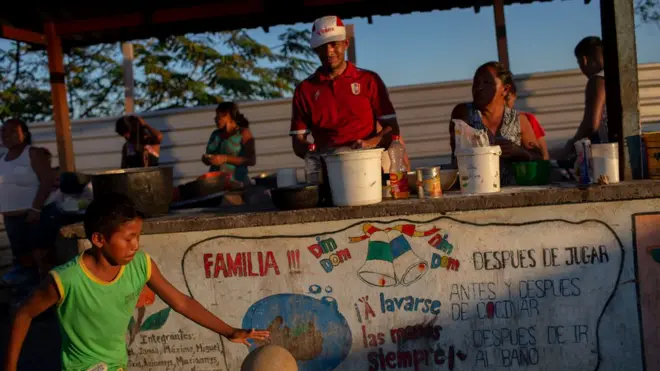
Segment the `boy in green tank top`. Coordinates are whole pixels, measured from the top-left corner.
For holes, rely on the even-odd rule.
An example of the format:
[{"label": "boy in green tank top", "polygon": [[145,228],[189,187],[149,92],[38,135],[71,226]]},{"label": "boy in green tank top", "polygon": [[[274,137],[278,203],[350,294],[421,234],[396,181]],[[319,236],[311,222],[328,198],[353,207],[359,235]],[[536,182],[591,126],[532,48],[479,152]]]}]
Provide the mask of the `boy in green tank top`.
[{"label": "boy in green tank top", "polygon": [[125,370],[128,360],[125,340],[126,330],[141,291],[145,284],[173,309],[196,323],[221,335],[233,342],[249,345],[248,339],[265,340],[269,335],[268,331],[235,329],[218,318],[193,299],[180,292],[166,280],[148,254],[139,250],[139,239],[143,223],[141,215],[129,199],[120,195],[109,195],[90,204],[85,215],[84,227],[86,235],[94,246],[70,261],[52,270],[49,276],[18,310],[12,325],[5,366],[6,371],[16,371],[21,348],[33,318],[55,305],[62,335],[62,370],[106,370],[110,371]]}]

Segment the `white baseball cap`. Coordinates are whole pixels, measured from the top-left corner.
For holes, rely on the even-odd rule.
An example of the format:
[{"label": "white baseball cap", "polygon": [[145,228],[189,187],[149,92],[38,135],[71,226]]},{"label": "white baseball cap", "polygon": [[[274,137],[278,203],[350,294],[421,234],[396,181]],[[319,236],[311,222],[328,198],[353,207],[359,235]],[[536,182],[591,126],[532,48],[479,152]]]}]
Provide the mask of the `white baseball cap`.
[{"label": "white baseball cap", "polygon": [[313,49],[329,42],[340,41],[346,40],[346,32],[345,27],[341,19],[336,16],[325,16],[315,20],[312,27],[311,46]]}]

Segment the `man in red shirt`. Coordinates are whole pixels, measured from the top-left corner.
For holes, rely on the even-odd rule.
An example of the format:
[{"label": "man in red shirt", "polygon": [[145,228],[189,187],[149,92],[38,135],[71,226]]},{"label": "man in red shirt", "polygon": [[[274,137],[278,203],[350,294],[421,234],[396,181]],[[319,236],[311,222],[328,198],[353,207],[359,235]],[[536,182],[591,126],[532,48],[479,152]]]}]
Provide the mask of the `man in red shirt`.
[{"label": "man in red shirt", "polygon": [[[316,20],[313,25],[311,43],[321,62],[321,66],[315,73],[299,84],[295,91],[292,104],[292,120],[290,132],[294,152],[299,158],[304,158],[308,150],[307,136],[311,134],[318,150],[325,151],[334,148],[346,146],[353,148],[373,148],[378,147],[387,149],[392,141],[391,136],[399,134],[399,126],[396,119],[396,113],[392,104],[386,87],[381,78],[374,72],[357,68],[355,65],[345,60],[345,52],[349,45],[344,25],[337,16],[326,16]],[[381,132],[377,130],[378,122],[382,128]]]}]

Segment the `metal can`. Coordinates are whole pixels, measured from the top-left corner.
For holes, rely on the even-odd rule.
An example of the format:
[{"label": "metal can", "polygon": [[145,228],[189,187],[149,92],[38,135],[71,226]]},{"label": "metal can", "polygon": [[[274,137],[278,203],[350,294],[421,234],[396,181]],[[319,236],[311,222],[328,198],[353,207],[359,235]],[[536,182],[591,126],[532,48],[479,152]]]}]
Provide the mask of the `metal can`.
[{"label": "metal can", "polygon": [[437,198],[442,197],[442,189],[440,175],[440,167],[435,167],[421,168],[416,170],[417,174],[417,182],[418,192],[419,198]]}]

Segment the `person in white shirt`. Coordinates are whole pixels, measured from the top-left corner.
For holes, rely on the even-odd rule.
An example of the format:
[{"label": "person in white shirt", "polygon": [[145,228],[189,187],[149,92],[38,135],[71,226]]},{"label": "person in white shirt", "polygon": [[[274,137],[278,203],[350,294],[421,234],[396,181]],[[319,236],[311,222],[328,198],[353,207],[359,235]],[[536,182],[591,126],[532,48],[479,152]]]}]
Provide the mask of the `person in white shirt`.
[{"label": "person in white shirt", "polygon": [[55,177],[50,164],[50,153],[46,149],[32,146],[31,134],[25,122],[17,119],[10,119],[3,124],[1,131],[2,142],[8,151],[0,158],[0,213],[2,213],[14,260],[14,268],[1,279],[6,284],[18,284],[28,281],[32,278],[39,279],[39,272],[45,273],[45,261],[49,251],[53,250],[56,237],[59,232],[59,217],[57,208],[50,198]]}]

